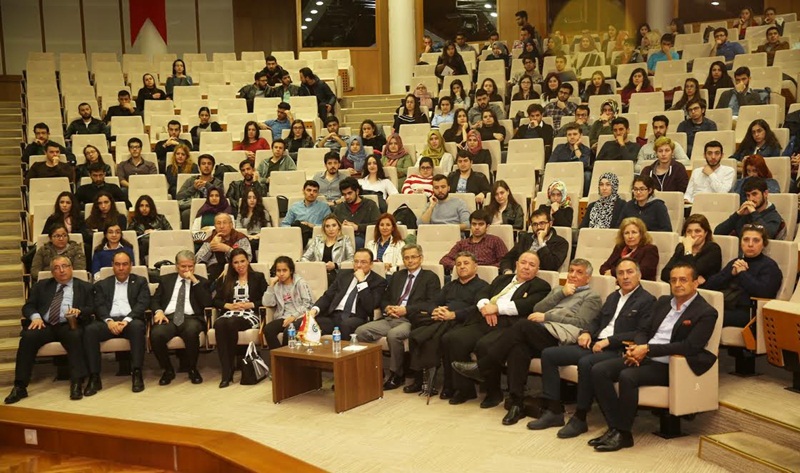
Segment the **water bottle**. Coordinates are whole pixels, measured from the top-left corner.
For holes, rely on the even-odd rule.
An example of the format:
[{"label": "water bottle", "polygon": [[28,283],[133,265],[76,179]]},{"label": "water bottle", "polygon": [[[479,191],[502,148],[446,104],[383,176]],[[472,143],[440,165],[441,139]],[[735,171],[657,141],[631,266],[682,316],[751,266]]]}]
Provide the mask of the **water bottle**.
[{"label": "water bottle", "polygon": [[290,324],[287,331],[288,341],[288,345],[290,349],[295,349],[297,346],[296,334],[296,330],[293,324]]},{"label": "water bottle", "polygon": [[333,343],[333,354],[337,354],[341,353],[341,333],[338,326],[334,328],[332,333]]}]

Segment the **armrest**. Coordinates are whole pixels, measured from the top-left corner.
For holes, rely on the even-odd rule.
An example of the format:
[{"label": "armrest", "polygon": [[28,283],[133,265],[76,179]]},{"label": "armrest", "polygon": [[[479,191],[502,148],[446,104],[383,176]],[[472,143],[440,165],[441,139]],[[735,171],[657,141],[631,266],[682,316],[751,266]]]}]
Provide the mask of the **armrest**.
[{"label": "armrest", "polygon": [[212,328],[218,314],[216,308],[212,307],[206,307],[204,310],[205,317],[207,322],[206,331]]},{"label": "armrest", "polygon": [[764,325],[763,314],[763,308],[766,304],[775,299],[761,298],[751,298],[751,302],[753,302],[753,310],[755,311],[756,325],[756,354],[766,354],[766,341],[763,332]]},{"label": "armrest", "polygon": [[672,355],[669,360],[669,411],[671,415],[679,416],[719,409],[719,365],[718,361],[705,373],[700,376],[695,375],[689,366],[684,356]]}]

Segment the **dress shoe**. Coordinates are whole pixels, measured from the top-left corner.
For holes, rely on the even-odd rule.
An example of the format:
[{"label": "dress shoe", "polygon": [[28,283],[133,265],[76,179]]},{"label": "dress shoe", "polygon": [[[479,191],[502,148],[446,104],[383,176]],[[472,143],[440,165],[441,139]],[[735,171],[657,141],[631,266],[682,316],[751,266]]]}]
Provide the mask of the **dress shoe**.
[{"label": "dress shoe", "polygon": [[188,374],[189,378],[192,384],[201,384],[203,381],[203,379],[199,372],[195,369],[189,369]]},{"label": "dress shoe", "polygon": [[454,361],[451,365],[456,372],[463,376],[474,380],[479,382],[483,382],[485,380],[481,374],[476,362],[466,362]]},{"label": "dress shoe", "polygon": [[175,372],[171,370],[167,370],[165,371],[164,371],[159,381],[159,385],[163,385],[162,386],[170,384],[171,382],[175,377]]},{"label": "dress shoe", "polygon": [[83,392],[84,396],[92,396],[102,389],[102,384],[99,375],[90,375],[88,382]]},{"label": "dress shoe", "polygon": [[614,432],[607,438],[605,442],[599,444],[594,447],[595,451],[604,452],[612,452],[620,450],[624,448],[631,448],[634,444],[632,434],[629,432],[614,430]]},{"label": "dress shoe", "polygon": [[605,442],[614,432],[614,429],[608,428],[601,436],[594,438],[590,439],[587,443],[588,445],[593,447]]},{"label": "dress shoe", "polygon": [[423,384],[421,380],[419,380],[415,379],[415,380],[412,384],[404,386],[403,388],[403,392],[406,393],[417,393],[423,391]]},{"label": "dress shoe", "polygon": [[456,391],[450,388],[443,388],[439,395],[439,398],[443,400],[447,400],[453,398],[455,392]]},{"label": "dress shoe", "polygon": [[399,388],[405,384],[405,377],[401,375],[397,375],[391,372],[389,376],[383,385],[383,390],[393,390]]},{"label": "dress shoe", "polygon": [[557,437],[563,439],[576,437],[588,431],[588,425],[586,421],[578,419],[576,416],[571,417],[566,426],[560,429],[557,433]]},{"label": "dress shoe", "polygon": [[143,391],[145,387],[144,385],[142,373],[140,369],[134,369],[132,373],[132,392],[137,393]]},{"label": "dress shoe", "polygon": [[456,391],[453,395],[449,400],[449,404],[454,405],[462,404],[470,400],[478,398],[474,392],[470,393],[464,393],[460,391]]},{"label": "dress shoe", "polygon": [[509,409],[507,413],[502,420],[502,425],[513,425],[517,423],[521,419],[525,417],[523,407],[517,404],[513,404]]},{"label": "dress shoe", "polygon": [[527,428],[531,430],[542,430],[553,427],[564,426],[564,416],[560,413],[555,413],[549,410],[544,410],[539,418],[533,421],[528,422]]},{"label": "dress shoe", "polygon": [[9,395],[5,398],[4,403],[7,404],[13,404],[19,401],[24,398],[28,397],[27,388],[19,386],[14,386],[11,391]]},{"label": "dress shoe", "polygon": [[504,402],[504,397],[502,393],[488,393],[484,399],[480,404],[480,408],[485,409],[491,408],[495,407],[499,405]]},{"label": "dress shoe", "polygon": [[231,381],[227,379],[223,379],[219,384],[219,388],[226,388],[230,386],[231,382]]},{"label": "dress shoe", "polygon": [[76,381],[78,382],[72,381],[70,387],[70,400],[79,400],[83,398],[83,390],[82,381]]}]

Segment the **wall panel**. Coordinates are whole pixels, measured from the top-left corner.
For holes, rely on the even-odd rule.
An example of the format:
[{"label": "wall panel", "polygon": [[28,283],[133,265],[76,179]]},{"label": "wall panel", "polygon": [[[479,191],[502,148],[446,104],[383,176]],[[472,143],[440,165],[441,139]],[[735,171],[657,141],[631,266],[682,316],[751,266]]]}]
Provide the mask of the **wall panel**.
[{"label": "wall panel", "polygon": [[[209,53],[218,52],[234,52],[234,46],[233,9],[232,0],[199,0],[200,40],[201,51]],[[266,8],[267,2],[259,2],[262,8]]]},{"label": "wall panel", "polygon": [[43,51],[39,6],[38,1],[26,0],[3,0],[0,4],[2,11],[6,72],[8,74],[20,74],[25,67],[28,52],[39,52]]},{"label": "wall panel", "polygon": [[80,5],[79,0],[44,0],[42,9],[45,31],[45,44],[47,52],[83,52],[81,32]]},{"label": "wall panel", "polygon": [[263,2],[256,0],[233,0],[233,21],[236,26],[234,32],[235,50],[238,54],[242,51],[264,51],[267,55],[272,51],[296,51],[296,33],[297,29],[296,12],[296,4],[294,0],[284,2],[281,8],[263,8]]},{"label": "wall panel", "polygon": [[197,52],[197,37],[195,0],[171,0],[166,3],[167,35],[168,39],[168,52],[181,54],[187,52],[193,53]]},{"label": "wall panel", "polygon": [[116,52],[121,53],[122,43],[120,28],[120,18],[119,3],[116,1],[104,0],[83,0],[87,61],[93,52]]}]

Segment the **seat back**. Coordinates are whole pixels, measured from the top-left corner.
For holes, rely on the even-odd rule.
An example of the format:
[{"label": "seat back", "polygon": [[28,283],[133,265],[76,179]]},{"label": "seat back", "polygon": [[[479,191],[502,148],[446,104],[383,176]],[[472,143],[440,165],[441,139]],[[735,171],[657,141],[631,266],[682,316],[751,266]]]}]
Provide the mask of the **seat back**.
[{"label": "seat back", "polygon": [[168,230],[170,231],[161,230],[150,233],[150,245],[148,261],[148,267],[153,268],[155,263],[164,260],[174,262],[176,254],[180,251],[194,248],[191,230]]},{"label": "seat back", "polygon": [[712,230],[718,225],[725,220],[740,207],[740,199],[737,194],[729,193],[697,193],[694,197],[692,208],[692,214],[704,214],[708,220]]},{"label": "seat back", "polygon": [[455,243],[461,239],[461,233],[459,225],[455,224],[424,224],[419,226],[417,233],[417,243],[423,248],[427,261],[439,261],[442,257],[448,253]]},{"label": "seat back", "polygon": [[575,255],[576,258],[582,258],[590,261],[595,270],[594,274],[598,274],[601,266],[606,261],[613,251],[615,244],[615,240],[618,230],[613,229],[582,228],[579,232],[578,243]]},{"label": "seat back", "polygon": [[657,267],[656,278],[659,278],[662,270],[671,257],[677,244],[679,243],[681,238],[679,234],[675,232],[649,232],[653,240],[653,244],[658,248],[659,255],[659,259]]},{"label": "seat back", "polygon": [[676,233],[680,233],[683,226],[684,218],[684,194],[681,192],[669,192],[655,191],[654,197],[663,201],[667,207],[672,227],[672,231]]},{"label": "seat back", "polygon": [[268,244],[259,245],[258,254],[258,262],[265,264],[272,265],[276,257],[284,255],[288,256],[293,260],[299,260],[303,253],[303,249],[301,232],[299,227],[266,227],[261,229],[259,235],[260,241]]}]

